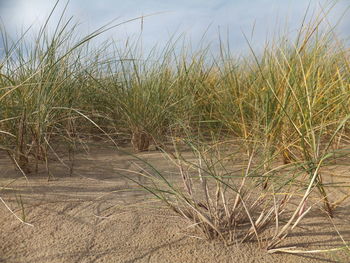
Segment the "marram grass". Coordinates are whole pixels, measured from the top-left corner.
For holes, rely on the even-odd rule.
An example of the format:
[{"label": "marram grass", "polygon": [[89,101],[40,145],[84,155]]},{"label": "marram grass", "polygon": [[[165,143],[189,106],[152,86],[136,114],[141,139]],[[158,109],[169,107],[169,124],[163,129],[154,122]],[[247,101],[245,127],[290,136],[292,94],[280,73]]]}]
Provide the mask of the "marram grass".
[{"label": "marram grass", "polygon": [[[251,53],[240,57],[234,56],[222,42],[219,56],[212,55],[209,49],[192,50],[185,45],[179,49],[179,43],[170,41],[163,50],[154,49],[147,55],[143,54],[138,42],[120,47],[110,40],[96,48],[91,47],[93,39],[115,25],[109,24],[84,37],[78,37],[78,27],[69,20],[64,22],[64,12],[53,32],[49,32],[50,17],[32,40],[26,33],[16,42],[12,42],[6,32],[2,30],[4,54],[0,62],[0,149],[7,152],[16,167],[25,175],[36,172],[40,163],[45,163],[49,175],[50,155],[59,158],[56,148],[64,144],[73,164],[75,143],[85,141],[88,136],[106,136],[115,142],[127,140],[131,142],[136,152],[149,150],[153,144],[167,154],[179,171],[180,186],[153,167],[146,176],[150,183],[140,185],[189,222],[207,239],[219,238],[226,244],[254,239],[262,245],[261,233],[271,224],[275,226],[275,232],[266,245],[271,253],[278,251],[297,253],[287,249],[276,248],[312,209],[313,194],[318,193],[318,201],[330,217],[334,216],[336,208],[350,196],[335,200],[330,193],[334,186],[323,182],[324,168],[348,154],[350,107],[350,50],[336,37],[333,29],[327,31],[321,28],[325,16],[303,24],[295,38],[284,35],[267,45],[262,52],[256,53],[249,43]],[[197,158],[195,162],[186,160],[177,149],[178,141],[184,141]],[[246,164],[239,169],[239,175],[232,173],[237,157],[233,149],[238,146]],[[281,220],[291,199],[299,197],[297,205],[287,219]],[[168,142],[173,142],[175,151],[168,152]]]}]

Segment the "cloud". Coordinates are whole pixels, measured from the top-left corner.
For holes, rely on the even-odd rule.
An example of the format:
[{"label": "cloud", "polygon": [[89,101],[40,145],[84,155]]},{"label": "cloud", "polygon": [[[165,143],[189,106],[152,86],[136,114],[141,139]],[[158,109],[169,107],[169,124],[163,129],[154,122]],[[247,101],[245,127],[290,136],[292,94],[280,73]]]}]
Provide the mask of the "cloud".
[{"label": "cloud", "polygon": [[[210,26],[205,38],[208,43],[218,40],[218,31],[225,35],[228,31],[232,47],[240,51],[246,44],[242,32],[249,36],[254,27],[254,32],[252,43],[257,46],[262,45],[268,35],[272,35],[278,24],[283,27],[285,23],[289,24],[291,31],[298,29],[301,20],[306,11],[309,1],[301,0],[253,0],[249,1],[241,0],[180,0],[176,1],[168,0],[102,0],[98,1],[92,0],[71,0],[67,12],[66,17],[74,16],[77,21],[81,22],[80,32],[89,32],[117,17],[122,21],[144,15],[159,13],[145,18],[143,26],[143,40],[146,46],[150,47],[159,44],[166,43],[171,35],[183,33],[195,43],[200,41],[206,29]],[[27,27],[33,24],[35,29],[40,27],[56,1],[52,0],[1,0],[0,15],[7,31],[11,33],[19,32],[22,26]],[[141,28],[140,20],[120,26],[103,37],[112,37],[117,40],[123,41],[129,36],[140,34]],[[332,12],[330,19],[333,24],[349,4],[347,0],[341,0]],[[350,24],[349,12],[344,18],[338,29],[343,37],[347,37]],[[312,9],[318,6],[319,0],[311,0]],[[53,24],[58,20],[60,12],[57,12],[53,18]],[[60,1],[59,10],[63,9],[66,1]],[[329,1],[320,1],[323,5]]]}]

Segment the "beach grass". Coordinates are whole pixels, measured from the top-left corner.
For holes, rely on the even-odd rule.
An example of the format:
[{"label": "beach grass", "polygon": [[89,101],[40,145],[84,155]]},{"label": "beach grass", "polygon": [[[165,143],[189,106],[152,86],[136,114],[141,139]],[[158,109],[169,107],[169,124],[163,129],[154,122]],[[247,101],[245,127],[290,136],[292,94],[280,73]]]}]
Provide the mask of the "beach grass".
[{"label": "beach grass", "polygon": [[[147,184],[133,181],[160,200],[173,211],[183,217],[206,239],[221,239],[226,245],[253,239],[263,245],[262,233],[273,225],[274,233],[267,242],[266,248],[271,252],[283,251],[276,248],[313,208],[320,204],[331,219],[350,193],[348,189],[345,198],[333,197],[333,183],[324,183],[324,170],[348,154],[350,107],[350,50],[336,35],[334,29],[325,27],[326,15],[303,21],[296,36],[282,35],[268,43],[261,52],[254,51],[252,44],[246,41],[251,53],[240,56],[233,55],[229,47],[220,42],[221,51],[217,54],[206,48],[194,51],[176,41],[169,41],[164,49],[153,49],[147,54],[143,54],[138,42],[125,44],[122,48],[111,40],[96,48],[91,47],[95,38],[121,23],[112,22],[83,37],[78,34],[80,28],[70,20],[64,20],[64,12],[53,31],[49,30],[50,16],[34,37],[27,32],[13,42],[5,30],[1,31],[4,50],[0,63],[0,149],[7,153],[17,169],[28,178],[37,171],[40,164],[44,164],[50,179],[52,175],[49,167],[52,157],[63,162],[57,149],[63,147],[73,165],[75,144],[87,141],[91,137],[107,137],[118,146],[119,140],[132,143],[135,152],[148,151],[153,147],[164,152],[178,170],[178,180],[173,181],[145,161],[145,165],[151,169],[139,175],[147,178]],[[181,145],[191,150],[195,160],[189,160],[181,155]]]}]

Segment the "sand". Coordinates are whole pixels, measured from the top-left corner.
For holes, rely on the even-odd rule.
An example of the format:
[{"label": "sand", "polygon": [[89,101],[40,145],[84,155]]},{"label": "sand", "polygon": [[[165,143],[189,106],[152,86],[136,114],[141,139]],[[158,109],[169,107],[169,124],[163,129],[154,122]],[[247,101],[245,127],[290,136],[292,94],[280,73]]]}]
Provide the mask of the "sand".
[{"label": "sand", "polygon": [[[132,157],[107,148],[94,147],[89,154],[81,153],[77,155],[74,175],[69,178],[67,169],[58,162],[50,166],[55,179],[48,182],[43,167],[38,175],[30,175],[27,182],[14,168],[4,154],[0,157],[0,187],[8,187],[0,191],[0,196],[17,215],[21,216],[23,207],[26,221],[32,225],[23,224],[0,203],[0,262],[27,263],[54,262],[207,262],[273,262],[350,262],[350,254],[344,251],[328,254],[293,255],[289,254],[269,254],[254,242],[234,245],[226,247],[217,241],[208,241],[191,237],[185,221],[162,207],[142,191],[137,191],[134,185],[118,173],[119,169],[136,169],[134,164],[130,163]],[[315,211],[306,218],[302,223],[280,246],[296,246],[300,249],[326,249],[343,245],[341,239],[326,217],[321,212]],[[350,203],[348,202],[337,210],[333,223],[346,241],[350,242]],[[169,164],[158,151],[137,154],[166,170]]]}]

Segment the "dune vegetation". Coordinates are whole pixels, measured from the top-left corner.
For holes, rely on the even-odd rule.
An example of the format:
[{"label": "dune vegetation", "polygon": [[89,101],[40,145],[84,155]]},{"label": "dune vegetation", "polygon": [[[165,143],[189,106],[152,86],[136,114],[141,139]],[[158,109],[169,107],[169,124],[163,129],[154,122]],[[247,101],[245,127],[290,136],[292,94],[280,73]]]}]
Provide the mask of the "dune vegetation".
[{"label": "dune vegetation", "polygon": [[[104,137],[114,144],[116,151],[122,151],[125,143],[132,145],[134,158],[141,160],[138,153],[156,148],[171,160],[178,172],[178,180],[171,180],[155,166],[144,161],[144,171],[138,175],[146,178],[143,183],[130,177],[138,186],[153,195],[171,210],[187,220],[200,238],[221,240],[225,244],[254,240],[270,252],[299,252],[278,247],[311,211],[320,209],[325,217],[334,218],[338,210],[350,197],[349,183],[332,181],[327,171],[335,164],[345,159],[349,154],[350,90],[350,54],[348,46],[336,35],[335,29],[327,25],[327,11],[309,20],[306,16],[295,36],[281,35],[268,42],[262,51],[256,52],[248,40],[249,53],[238,57],[225,42],[220,42],[220,52],[213,53],[210,47],[194,50],[173,39],[163,49],[155,48],[144,55],[138,41],[121,46],[110,40],[94,48],[95,38],[119,25],[115,21],[85,36],[78,34],[79,27],[63,14],[53,31],[50,17],[35,35],[29,30],[14,42],[2,28],[3,55],[0,61],[0,149],[9,156],[17,170],[29,179],[44,164],[49,180],[52,176],[49,163],[60,162],[67,167],[67,175],[74,175],[74,154],[78,144],[88,145],[93,137]],[[344,246],[328,250],[349,250],[349,240],[344,240]],[[191,151],[194,158],[189,159],[182,154],[184,150]],[[118,175],[127,176],[131,171],[120,171]],[[69,162],[63,160],[62,156],[69,156]]]}]

